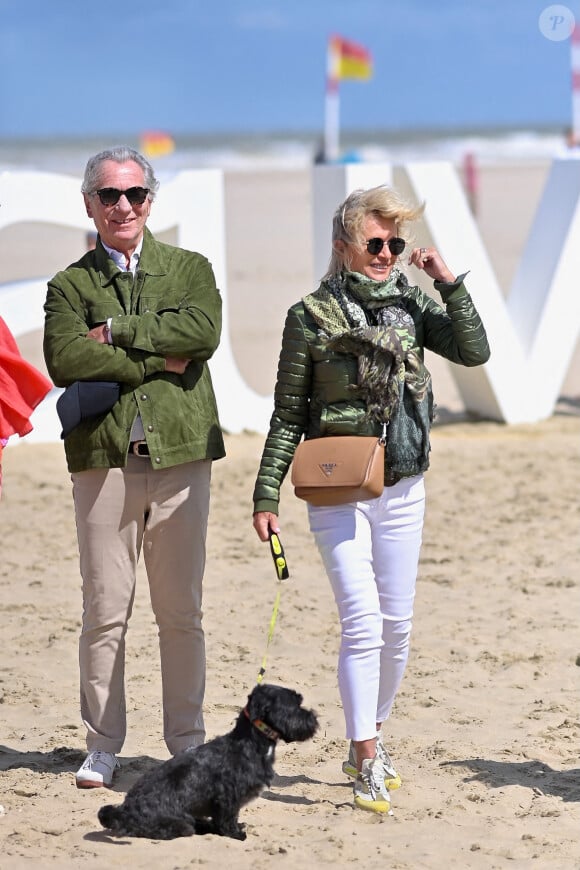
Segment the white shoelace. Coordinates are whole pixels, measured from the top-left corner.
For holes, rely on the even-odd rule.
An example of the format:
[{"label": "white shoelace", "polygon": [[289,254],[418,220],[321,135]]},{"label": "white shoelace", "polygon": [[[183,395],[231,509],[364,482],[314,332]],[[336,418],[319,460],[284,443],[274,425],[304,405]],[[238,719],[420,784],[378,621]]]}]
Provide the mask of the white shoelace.
[{"label": "white shoelace", "polygon": [[381,794],[384,790],[384,771],[380,759],[375,759],[372,764],[367,766],[365,770],[361,772],[363,780],[367,786],[373,800],[376,799],[377,793]]},{"label": "white shoelace", "polygon": [[[89,754],[82,765],[83,769],[91,769],[94,762],[95,763],[101,763],[114,769],[116,765],[116,760],[113,754],[100,750],[96,750]],[[113,763],[111,765],[111,758],[113,759]]]},{"label": "white shoelace", "polygon": [[392,761],[380,737],[377,741],[376,751],[386,773],[393,778],[397,775]]}]

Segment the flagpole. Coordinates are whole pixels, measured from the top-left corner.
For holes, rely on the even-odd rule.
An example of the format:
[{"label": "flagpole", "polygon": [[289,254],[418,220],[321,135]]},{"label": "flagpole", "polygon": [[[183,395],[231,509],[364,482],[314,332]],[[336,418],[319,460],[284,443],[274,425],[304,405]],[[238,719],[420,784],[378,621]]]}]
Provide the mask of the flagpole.
[{"label": "flagpole", "polygon": [[328,162],[333,162],[339,159],[339,141],[340,123],[339,86],[341,79],[368,80],[372,73],[372,61],[370,53],[367,49],[358,44],[334,34],[329,39],[327,45],[327,57],[325,109],[324,144],[324,159]]},{"label": "flagpole", "polygon": [[572,112],[571,135],[572,142],[577,145],[580,144],[580,25],[577,23],[571,35],[571,55],[572,97]]},{"label": "flagpole", "polygon": [[338,67],[338,61],[334,39],[332,38],[328,41],[327,54],[327,60],[325,108],[324,155],[325,161],[330,162],[337,160],[339,155],[339,125],[340,121]]}]

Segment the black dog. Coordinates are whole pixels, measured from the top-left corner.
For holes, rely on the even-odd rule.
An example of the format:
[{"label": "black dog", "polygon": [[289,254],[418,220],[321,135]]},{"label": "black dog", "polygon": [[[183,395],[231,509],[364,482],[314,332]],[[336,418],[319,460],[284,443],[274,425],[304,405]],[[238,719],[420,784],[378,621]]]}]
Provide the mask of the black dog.
[{"label": "black dog", "polygon": [[318,726],[316,714],[302,707],[302,695],[290,689],[265,684],[256,686],[249,696],[247,706],[240,713],[232,731],[196,748],[182,752],[139,779],[129,791],[120,806],[106,805],[99,810],[98,817],[101,824],[115,834],[166,840],[196,834],[212,833],[244,841],[246,834],[238,821],[239,810],[273,781],[276,740],[281,737],[287,743],[306,740],[314,736]]}]

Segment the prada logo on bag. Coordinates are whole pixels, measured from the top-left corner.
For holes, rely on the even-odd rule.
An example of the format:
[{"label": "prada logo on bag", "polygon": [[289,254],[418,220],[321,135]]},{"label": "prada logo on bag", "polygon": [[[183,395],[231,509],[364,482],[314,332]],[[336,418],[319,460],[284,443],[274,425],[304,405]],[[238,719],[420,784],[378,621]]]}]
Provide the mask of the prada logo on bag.
[{"label": "prada logo on bag", "polygon": [[324,474],[328,477],[330,477],[339,464],[335,462],[328,462],[326,463],[319,463],[319,467]]}]

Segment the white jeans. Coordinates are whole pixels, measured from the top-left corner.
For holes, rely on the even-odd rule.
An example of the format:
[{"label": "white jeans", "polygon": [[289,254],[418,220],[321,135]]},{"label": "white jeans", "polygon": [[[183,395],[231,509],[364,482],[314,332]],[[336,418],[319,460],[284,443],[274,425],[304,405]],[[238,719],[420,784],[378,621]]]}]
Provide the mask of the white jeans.
[{"label": "white jeans", "polygon": [[393,486],[385,488],[381,496],[373,500],[330,507],[308,507],[310,526],[332,586],[341,625],[341,642],[338,664],[338,682],[345,718],[347,739],[359,741],[376,737],[376,725],[388,718],[404,673],[408,657],[417,571],[422,538],[425,498],[423,475],[403,479]]}]

